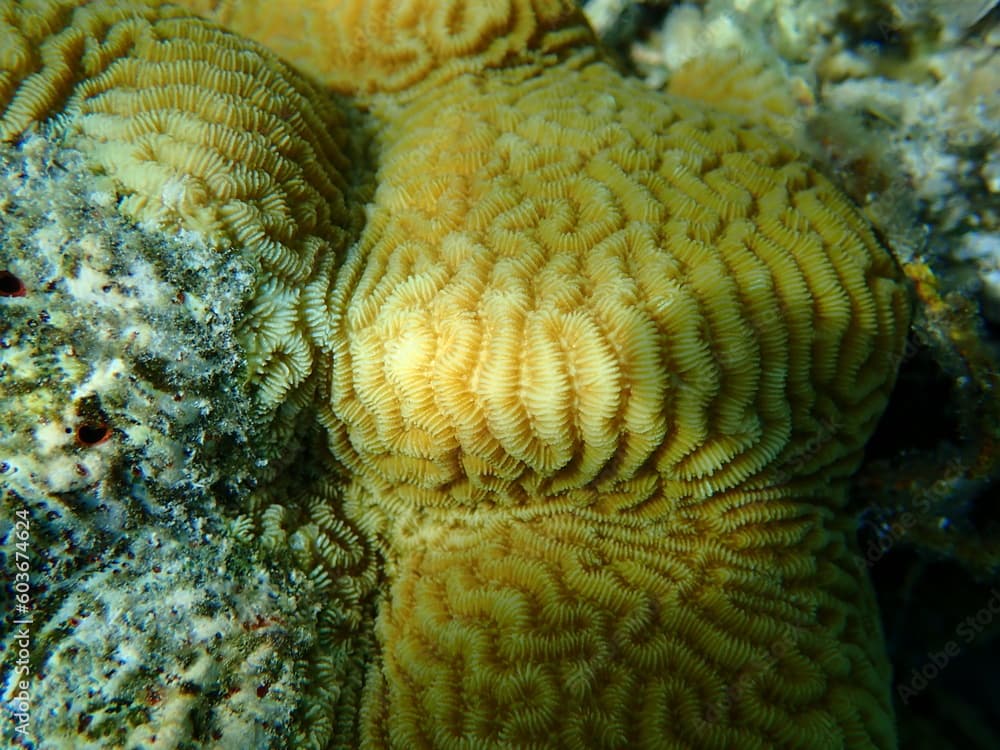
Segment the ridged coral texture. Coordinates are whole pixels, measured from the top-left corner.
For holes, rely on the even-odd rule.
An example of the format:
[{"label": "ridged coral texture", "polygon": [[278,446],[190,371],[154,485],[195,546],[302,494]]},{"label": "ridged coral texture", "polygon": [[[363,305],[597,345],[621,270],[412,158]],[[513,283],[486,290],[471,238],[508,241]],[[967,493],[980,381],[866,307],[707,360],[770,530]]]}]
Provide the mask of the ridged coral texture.
[{"label": "ridged coral texture", "polygon": [[361,507],[385,527],[392,584],[377,624],[385,664],[369,689],[367,726],[373,746],[462,747],[468,738],[509,747],[887,747],[893,744],[885,665],[872,597],[851,556],[851,522],[839,516],[844,484],[884,405],[906,326],[907,304],[892,261],[842,194],[789,148],[766,133],[679,99],[656,98],[600,63],[546,70],[513,86],[503,78],[462,78],[400,110],[383,133],[380,178],[368,223],[334,290],[334,370],[328,419],[336,452],[355,473]]},{"label": "ridged coral texture", "polygon": [[462,73],[477,73],[488,68],[517,65],[593,41],[593,36],[574,0],[508,0],[481,2],[454,0],[297,0],[291,13],[286,5],[268,0],[183,0],[182,4],[268,46],[333,89],[345,93],[402,92],[431,78],[436,84]]},{"label": "ridged coral texture", "polygon": [[[845,485],[887,401],[909,320],[906,294],[896,265],[850,202],[797,152],[767,131],[683,98],[651,92],[607,63],[568,2],[301,2],[293,11],[266,2],[191,5],[274,47],[335,90],[355,94],[359,114],[339,109],[308,83],[207,24],[174,18],[178,10],[102,2],[69,11],[50,3],[3,3],[1,106],[5,138],[58,113],[72,137],[121,187],[126,215],[221,237],[260,260],[261,277],[244,326],[252,390],[265,407],[291,401],[315,410],[350,481],[332,498],[385,558],[375,629],[379,653],[367,669],[357,737],[332,741],[375,748],[889,748],[895,745],[888,671],[873,594],[856,556]],[[349,152],[378,178],[360,226],[361,202],[352,199]],[[314,401],[289,395],[305,383],[318,392]],[[364,152],[350,143],[371,134]]]}]

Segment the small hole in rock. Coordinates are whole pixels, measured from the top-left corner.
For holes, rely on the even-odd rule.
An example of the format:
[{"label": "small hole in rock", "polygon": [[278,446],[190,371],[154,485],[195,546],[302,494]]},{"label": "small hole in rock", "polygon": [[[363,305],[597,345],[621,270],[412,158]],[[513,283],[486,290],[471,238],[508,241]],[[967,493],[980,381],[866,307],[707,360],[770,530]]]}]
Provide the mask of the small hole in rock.
[{"label": "small hole in rock", "polygon": [[26,288],[21,279],[12,273],[4,269],[0,269],[0,296],[9,297],[18,297],[26,295]]},{"label": "small hole in rock", "polygon": [[91,447],[105,442],[110,436],[111,432],[108,426],[103,424],[85,424],[78,427],[76,434],[77,440],[79,444],[85,447]]}]

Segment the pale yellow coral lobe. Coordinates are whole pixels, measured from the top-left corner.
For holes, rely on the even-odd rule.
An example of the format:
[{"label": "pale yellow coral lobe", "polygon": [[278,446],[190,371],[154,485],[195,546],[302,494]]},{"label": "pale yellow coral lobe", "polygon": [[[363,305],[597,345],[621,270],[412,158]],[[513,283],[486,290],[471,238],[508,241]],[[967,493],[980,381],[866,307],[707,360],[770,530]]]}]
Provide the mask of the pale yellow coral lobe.
[{"label": "pale yellow coral lobe", "polygon": [[516,65],[558,53],[581,42],[591,42],[594,38],[573,0],[486,0],[482,2],[451,0],[297,0],[291,13],[287,5],[269,0],[182,0],[181,4],[261,42],[335,90],[346,93],[398,92],[431,79],[435,84],[464,72],[479,72],[485,68]]},{"label": "pale yellow coral lobe", "polygon": [[[646,91],[603,61],[570,2],[301,2],[294,10],[262,3],[196,6],[288,54],[332,88],[356,94],[371,119],[377,187],[366,210],[366,223],[332,282],[337,233],[330,246],[300,243],[326,240],[323,209],[250,246],[261,257],[263,280],[253,309],[277,304],[283,332],[300,331],[324,378],[316,406],[334,453],[353,476],[343,493],[344,513],[380,547],[385,557],[385,584],[375,627],[380,649],[367,672],[359,740],[366,747],[849,748],[894,747],[887,667],[877,613],[863,566],[855,565],[852,517],[844,510],[847,480],[885,404],[898,363],[909,314],[898,270],[852,205],[795,151],[768,132],[687,100]],[[133,132],[149,133],[149,114],[133,105],[106,111],[116,101],[139,101],[111,75],[88,96],[65,94],[85,145],[102,155],[101,132],[130,147]],[[305,150],[285,164],[256,163],[260,181],[301,168],[304,182],[337,207],[349,189],[341,184],[346,145],[320,146],[292,115],[288,139],[331,156],[315,164]],[[163,182],[135,183],[109,159],[100,162],[134,193],[135,213],[215,226],[182,200],[164,206]],[[275,203],[245,195],[228,216],[259,218]],[[272,85],[240,89],[235,99],[272,101],[272,87],[300,79],[277,76]],[[277,146],[257,120],[238,120],[235,129],[257,142]],[[190,203],[213,216],[219,190],[197,193]],[[185,100],[196,121],[213,111],[210,97]],[[292,109],[324,107],[313,93],[288,100]],[[183,161],[171,175],[182,180],[202,162]],[[158,85],[148,98],[174,97],[170,83]],[[154,166],[171,150],[142,152]],[[188,137],[196,146],[210,136],[204,130]]]}]

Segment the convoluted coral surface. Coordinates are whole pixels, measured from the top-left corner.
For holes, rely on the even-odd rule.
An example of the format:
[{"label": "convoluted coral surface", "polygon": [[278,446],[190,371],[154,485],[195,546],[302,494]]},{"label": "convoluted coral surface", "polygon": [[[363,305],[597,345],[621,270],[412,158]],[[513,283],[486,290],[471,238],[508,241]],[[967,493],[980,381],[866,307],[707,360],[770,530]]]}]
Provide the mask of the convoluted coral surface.
[{"label": "convoluted coral surface", "polygon": [[[511,79],[461,80],[410,103],[382,134],[381,173],[370,219],[334,290],[334,370],[329,420],[336,453],[355,471],[360,507],[387,540],[391,588],[377,625],[385,659],[369,724],[378,744],[445,745],[469,735],[529,746],[556,735],[564,746],[842,744],[861,733],[874,744],[891,744],[883,665],[870,597],[851,567],[847,525],[836,518],[844,479],[881,409],[905,328],[906,308],[894,267],[861,221],[828,182],[768,135],[684,102],[651,99],[602,64],[558,67],[511,86]],[[727,701],[747,664],[767,661],[770,647],[787,641],[788,650]]]},{"label": "convoluted coral surface", "polygon": [[[871,589],[853,551],[853,520],[844,510],[846,483],[887,400],[907,330],[909,307],[897,267],[849,201],[796,151],[766,130],[685,99],[655,94],[622,76],[602,56],[580,15],[566,2],[306,3],[289,26],[255,18],[253,5],[193,6],[274,47],[350,99],[335,100],[253,45],[167,7],[105,2],[2,6],[10,55],[0,101],[6,139],[43,124],[116,184],[122,214],[161,234],[187,231],[251,260],[259,273],[235,331],[246,354],[246,396],[280,435],[311,434],[314,412],[333,458],[304,437],[301,455],[276,459],[244,506],[260,524],[264,546],[287,544],[301,564],[358,582],[334,599],[320,629],[331,654],[362,627],[375,634],[363,667],[349,658],[318,673],[351,689],[363,682],[360,701],[337,702],[340,685],[323,685],[302,713],[308,744],[373,747],[893,747],[895,743],[885,655]],[[327,48],[289,44],[314,21],[331,32]],[[295,489],[295,459],[308,466],[312,489]],[[360,605],[375,590],[375,608],[337,615],[345,601]]]}]

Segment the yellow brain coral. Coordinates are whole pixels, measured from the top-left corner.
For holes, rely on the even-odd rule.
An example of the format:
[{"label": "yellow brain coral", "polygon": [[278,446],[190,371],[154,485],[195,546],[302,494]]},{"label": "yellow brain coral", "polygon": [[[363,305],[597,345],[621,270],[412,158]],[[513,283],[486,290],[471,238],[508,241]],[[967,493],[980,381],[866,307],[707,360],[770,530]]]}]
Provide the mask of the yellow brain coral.
[{"label": "yellow brain coral", "polygon": [[[258,64],[252,71],[230,37],[164,10],[137,33],[110,34],[90,69],[81,42],[90,7],[59,28],[17,21],[8,1],[1,14],[28,40],[0,82],[6,135],[65,106],[77,140],[124,186],[126,212],[226,237],[261,259],[261,281],[245,327],[252,380],[264,404],[313,404],[351,481],[329,497],[384,555],[384,586],[374,627],[379,651],[367,670],[358,726],[363,747],[889,748],[895,745],[888,671],[872,592],[855,554],[845,485],[887,400],[909,321],[898,269],[851,204],[794,150],[766,131],[686,99],[655,94],[611,68],[569,2],[301,2],[301,13],[256,2],[212,4],[188,3],[267,43],[338,91],[355,95],[367,119],[341,113],[300,79]],[[378,179],[363,225],[341,266],[359,203],[351,188],[348,130],[375,134],[368,152]],[[79,85],[57,75],[45,93],[30,81],[49,70],[81,70]],[[62,50],[34,58],[35,41]],[[170,47],[183,50],[184,62],[163,62]]]},{"label": "yellow brain coral", "polygon": [[332,294],[334,363],[329,409],[323,409],[335,452],[354,472],[356,512],[386,540],[390,587],[377,624],[383,660],[367,689],[365,732],[375,747],[464,747],[472,740],[508,747],[888,747],[894,744],[886,669],[872,596],[851,555],[853,521],[841,513],[845,482],[885,403],[907,324],[906,300],[893,262],[842,194],[787,146],[765,132],[680,99],[655,97],[599,60],[579,56],[560,65],[457,79],[399,102],[375,97],[372,109],[383,116],[379,182],[367,225]]}]

